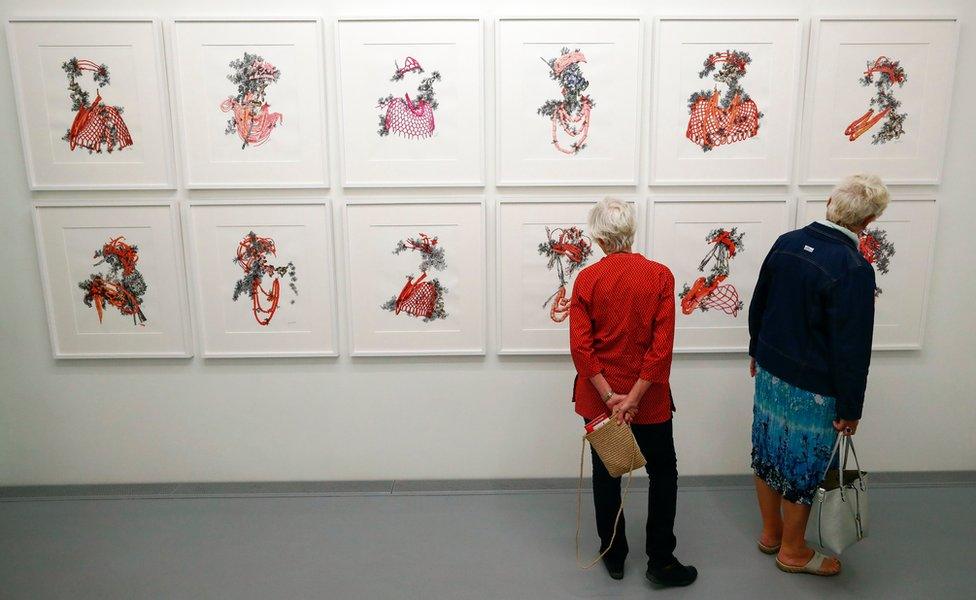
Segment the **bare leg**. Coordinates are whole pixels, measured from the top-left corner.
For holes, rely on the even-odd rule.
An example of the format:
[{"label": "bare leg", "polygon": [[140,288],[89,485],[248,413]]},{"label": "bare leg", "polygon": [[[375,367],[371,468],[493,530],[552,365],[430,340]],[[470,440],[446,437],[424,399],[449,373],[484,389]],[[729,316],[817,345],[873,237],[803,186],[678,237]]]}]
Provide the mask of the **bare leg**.
[{"label": "bare leg", "polygon": [[[782,545],[778,557],[781,562],[790,566],[803,566],[813,557],[814,551],[805,543],[805,531],[811,508],[811,506],[789,502],[784,499],[782,503],[783,526]],[[836,558],[828,558],[821,567],[822,571],[829,573],[840,572],[841,564]]]},{"label": "bare leg", "polygon": [[758,501],[763,524],[762,531],[759,540],[765,546],[774,547],[780,544],[783,536],[783,519],[781,510],[782,496],[770,487],[757,475],[754,479]]}]

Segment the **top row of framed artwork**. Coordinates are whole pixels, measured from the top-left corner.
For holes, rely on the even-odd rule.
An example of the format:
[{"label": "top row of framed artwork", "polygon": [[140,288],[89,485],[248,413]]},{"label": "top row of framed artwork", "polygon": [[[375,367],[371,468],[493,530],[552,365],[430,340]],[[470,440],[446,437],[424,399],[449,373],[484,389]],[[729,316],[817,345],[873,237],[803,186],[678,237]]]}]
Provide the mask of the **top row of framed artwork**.
[{"label": "top row of framed artwork", "polygon": [[[644,68],[643,22],[640,18],[512,18],[495,21],[495,184],[503,186],[562,185],[637,186],[641,163],[641,122],[650,115],[649,178],[650,185],[786,185],[792,181],[795,137],[800,139],[800,184],[828,184],[853,171],[877,172],[890,184],[938,184],[946,140],[958,31],[955,18],[815,18],[805,66],[806,26],[800,18],[656,18],[652,69]],[[186,188],[273,188],[330,186],[322,20],[316,18],[192,19],[168,21],[164,43],[158,20],[12,19],[7,32],[21,131],[32,190],[175,188],[174,139]],[[335,28],[335,74],[342,186],[349,187],[485,186],[485,106],[483,22],[479,19],[368,19],[338,19]],[[650,94],[645,102],[643,78],[650,71]]]}]

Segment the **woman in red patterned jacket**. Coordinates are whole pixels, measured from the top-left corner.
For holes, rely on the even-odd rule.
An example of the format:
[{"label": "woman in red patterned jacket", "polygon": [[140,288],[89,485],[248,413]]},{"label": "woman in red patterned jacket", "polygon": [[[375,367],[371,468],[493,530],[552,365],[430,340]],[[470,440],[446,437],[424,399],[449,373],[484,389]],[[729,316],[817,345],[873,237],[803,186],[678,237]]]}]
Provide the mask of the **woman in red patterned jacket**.
[{"label": "woman in red patterned jacket", "polygon": [[[669,383],[675,321],[674,277],[668,268],[631,251],[637,222],[632,205],[609,197],[598,203],[588,216],[590,234],[607,256],[581,271],[575,280],[570,307],[570,349],[578,374],[572,393],[577,413],[588,421],[605,413],[630,424],[647,463],[650,482],[646,530],[647,578],[658,584],[669,586],[689,585],[698,577],[696,568],[683,565],[672,555],[677,543],[673,531],[676,504],[677,474],[672,428],[672,404]],[[597,454],[593,451],[593,492],[597,525],[603,551],[609,549],[602,560],[612,578],[622,579],[628,547],[622,515],[614,538],[613,524],[621,501],[620,479],[611,477]]]}]

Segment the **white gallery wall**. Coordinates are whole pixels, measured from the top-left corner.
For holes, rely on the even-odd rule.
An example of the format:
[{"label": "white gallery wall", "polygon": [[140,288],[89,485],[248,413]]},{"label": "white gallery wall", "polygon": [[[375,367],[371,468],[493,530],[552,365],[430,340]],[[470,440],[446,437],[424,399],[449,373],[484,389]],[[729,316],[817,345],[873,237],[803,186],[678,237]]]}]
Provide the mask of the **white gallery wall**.
[{"label": "white gallery wall", "polygon": [[[796,159],[790,185],[724,188],[649,187],[652,23],[654,16],[765,16],[798,16],[805,32],[812,16],[956,16],[961,29],[942,182],[939,186],[900,186],[897,192],[937,195],[937,230],[922,350],[877,352],[873,359],[858,448],[868,469],[891,471],[976,469],[976,343],[974,234],[976,199],[973,186],[976,79],[970,72],[976,61],[976,5],[965,0],[743,1],[617,1],[596,5],[585,1],[489,0],[475,2],[321,1],[280,0],[269,4],[190,0],[74,1],[1,0],[0,17],[154,17],[158,18],[295,16],[324,18],[329,189],[154,190],[98,192],[29,192],[6,44],[0,45],[0,102],[6,108],[0,147],[0,227],[3,268],[0,308],[0,485],[121,482],[536,477],[575,476],[582,428],[569,399],[574,372],[568,356],[498,356],[495,225],[500,197],[512,193],[549,197],[620,195],[640,202],[677,195],[776,194],[789,197],[791,212],[800,197],[825,196],[829,187],[798,185]],[[53,359],[31,219],[31,201],[198,201],[240,199],[328,199],[335,231],[339,357],[202,358],[198,344],[195,358],[80,360]],[[485,19],[485,188],[341,189],[333,20],[339,16],[460,16]],[[639,178],[637,187],[495,188],[494,18],[518,16],[640,16],[644,21]],[[487,224],[486,351],[485,356],[405,357],[349,356],[348,291],[341,208],[346,201],[385,195],[418,200],[434,197],[485,196]],[[748,473],[752,396],[744,353],[678,354],[671,379],[677,406],[675,433],[681,474]]]}]

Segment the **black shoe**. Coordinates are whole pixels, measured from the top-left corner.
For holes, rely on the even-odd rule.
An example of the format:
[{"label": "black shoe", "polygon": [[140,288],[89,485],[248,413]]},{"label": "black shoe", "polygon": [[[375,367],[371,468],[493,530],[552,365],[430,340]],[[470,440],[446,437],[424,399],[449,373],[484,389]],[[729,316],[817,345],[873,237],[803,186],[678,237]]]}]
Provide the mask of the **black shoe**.
[{"label": "black shoe", "polygon": [[610,577],[615,580],[621,580],[624,576],[624,559],[613,559],[608,556],[604,556],[602,559],[604,565]]},{"label": "black shoe", "polygon": [[656,584],[667,587],[676,587],[687,586],[694,582],[697,578],[698,573],[696,568],[690,565],[686,566],[681,564],[677,559],[674,559],[662,567],[654,567],[649,564],[646,573],[647,579]]}]

